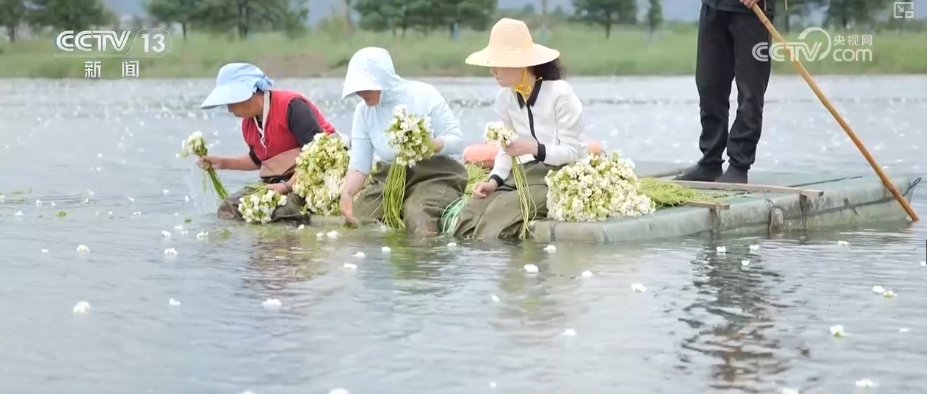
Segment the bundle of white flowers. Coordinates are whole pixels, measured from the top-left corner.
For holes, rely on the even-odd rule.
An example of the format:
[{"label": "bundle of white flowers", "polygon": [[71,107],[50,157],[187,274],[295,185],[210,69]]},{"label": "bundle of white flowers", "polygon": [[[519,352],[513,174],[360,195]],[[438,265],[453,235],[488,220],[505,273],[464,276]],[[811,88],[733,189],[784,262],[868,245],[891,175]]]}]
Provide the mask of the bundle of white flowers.
[{"label": "bundle of white flowers", "polygon": [[[186,140],[182,141],[181,151],[177,156],[184,158],[194,155],[202,158],[208,154],[207,144],[201,131],[196,131],[189,136]],[[205,170],[213,186],[214,190],[220,199],[225,200],[228,196],[226,189],[218,177],[216,170],[210,167]],[[206,181],[204,177],[204,191]]]},{"label": "bundle of white flowers", "polygon": [[516,140],[517,136],[514,130],[505,127],[504,123],[500,122],[488,122],[485,128],[484,139],[488,142],[494,144],[500,148],[504,148]]},{"label": "bundle of white flowers", "polygon": [[276,208],[287,204],[287,197],[267,188],[260,188],[252,193],[244,196],[239,199],[239,210],[242,214],[244,220],[248,223],[255,223],[266,224],[272,220],[272,215]]},{"label": "bundle of white flowers", "polygon": [[186,140],[182,141],[182,145],[180,155],[180,157],[185,158],[191,155],[200,156],[205,156],[207,153],[207,145],[204,136],[201,131],[194,131]]},{"label": "bundle of white flowers", "polygon": [[321,133],[316,135],[313,141],[303,147],[300,154],[296,160],[295,175],[296,179],[293,190],[296,194],[304,198],[306,202],[305,208],[313,213],[321,215],[338,215],[340,211],[340,199],[342,184],[346,175],[350,158],[343,141],[338,135],[326,135]]},{"label": "bundle of white flowers", "polygon": [[428,159],[434,155],[434,147],[432,143],[432,130],[429,117],[419,117],[409,112],[405,106],[401,105],[395,107],[392,119],[386,133],[389,145],[395,152],[393,163],[405,167],[412,167],[418,162]]},{"label": "bundle of white flowers", "polygon": [[[522,221],[519,233],[519,238],[524,239],[528,237],[528,223],[532,220],[531,213],[537,210],[534,202],[528,193],[528,187],[526,174],[524,168],[518,161],[517,157],[512,156],[511,159],[511,169],[519,199],[519,204],[522,215]],[[497,146],[502,149],[509,145],[517,139],[517,135],[514,130],[508,128],[501,122],[488,122],[485,128],[484,135],[484,139],[488,142]]]},{"label": "bundle of white flowers", "polygon": [[640,184],[634,172],[634,163],[615,154],[610,155],[599,154],[589,156],[585,159],[566,166],[559,170],[549,172],[545,179],[549,189],[547,195],[548,217],[554,220],[575,222],[598,221],[614,218],[642,216],[655,212],[657,205],[648,197],[640,192]]},{"label": "bundle of white flowers", "polygon": [[395,155],[389,169],[384,190],[383,220],[386,225],[392,228],[405,228],[401,215],[406,185],[406,173],[408,168],[413,166],[417,163],[431,158],[435,153],[432,141],[432,130],[428,116],[420,117],[410,113],[405,106],[401,105],[395,107],[392,119],[386,132],[388,145],[394,150]]}]

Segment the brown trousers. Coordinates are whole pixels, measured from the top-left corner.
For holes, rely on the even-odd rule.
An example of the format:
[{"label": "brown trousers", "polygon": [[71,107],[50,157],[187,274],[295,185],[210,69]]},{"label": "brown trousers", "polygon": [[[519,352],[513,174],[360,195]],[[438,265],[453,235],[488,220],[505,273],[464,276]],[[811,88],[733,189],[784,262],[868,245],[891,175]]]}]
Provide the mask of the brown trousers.
[{"label": "brown trousers", "polygon": [[[447,206],[462,196],[468,182],[467,172],[462,163],[445,156],[435,156],[408,169],[406,173],[406,188],[402,215],[407,229],[416,233],[431,235],[437,234],[442,213]],[[355,202],[354,213],[358,219],[366,217],[382,221],[383,193],[390,165],[378,162],[376,168],[372,173],[370,184],[362,191]]]},{"label": "brown trousers", "polygon": [[[523,220],[518,194],[515,188],[514,176],[510,174],[503,184],[494,192],[485,198],[479,198],[471,197],[460,214],[455,235],[462,238],[488,239],[507,238],[516,238],[520,230]],[[549,171],[558,169],[539,162],[523,163],[530,196],[534,203],[534,211],[529,213],[529,217],[534,217],[534,220],[544,220],[547,215],[547,196],[548,188],[544,178]]]}]

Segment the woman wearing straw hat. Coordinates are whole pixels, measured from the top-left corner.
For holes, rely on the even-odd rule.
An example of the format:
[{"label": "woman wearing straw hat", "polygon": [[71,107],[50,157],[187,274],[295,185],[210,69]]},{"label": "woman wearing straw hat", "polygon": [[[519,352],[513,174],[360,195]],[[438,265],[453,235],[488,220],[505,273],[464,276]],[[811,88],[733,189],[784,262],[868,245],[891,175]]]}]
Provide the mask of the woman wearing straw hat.
[{"label": "woman wearing straw hat", "polygon": [[[429,235],[438,234],[438,222],[444,209],[451,203],[462,196],[468,182],[467,172],[464,165],[448,156],[462,154],[463,142],[458,120],[439,91],[429,84],[406,80],[396,74],[390,54],[384,48],[368,47],[357,51],[349,62],[343,89],[343,98],[354,96],[361,98],[355,109],[351,135],[350,161],[341,196],[341,213],[348,223],[356,223],[360,218],[380,220],[383,216],[383,194],[389,169],[386,163],[392,161],[395,152],[388,143],[386,131],[397,105],[403,105],[416,116],[429,116],[433,132],[434,156],[418,163],[408,170],[401,217],[408,230]],[[373,169],[375,155],[383,164]],[[372,174],[372,182],[364,189],[367,176]]]},{"label": "woman wearing straw hat", "polygon": [[569,83],[563,80],[564,74],[558,51],[534,43],[525,22],[504,17],[493,28],[486,48],[469,56],[465,63],[490,68],[498,84],[502,87],[495,99],[495,113],[505,125],[516,132],[518,139],[498,152],[489,180],[474,186],[473,196],[461,212],[455,234],[459,236],[486,239],[515,237],[523,221],[518,194],[514,188],[511,157],[517,157],[524,168],[530,195],[537,210],[531,215],[539,219],[547,217],[546,196],[548,189],[544,178],[549,171],[585,158],[589,154],[584,135],[582,105]]}]

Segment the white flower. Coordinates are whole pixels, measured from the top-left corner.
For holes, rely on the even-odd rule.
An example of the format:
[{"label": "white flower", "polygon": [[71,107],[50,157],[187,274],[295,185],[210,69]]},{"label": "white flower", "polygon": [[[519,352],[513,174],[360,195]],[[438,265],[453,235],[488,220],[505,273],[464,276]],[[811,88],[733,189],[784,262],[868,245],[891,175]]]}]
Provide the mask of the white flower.
[{"label": "white flower", "polygon": [[340,214],[340,199],[343,181],[346,175],[350,158],[343,139],[336,135],[317,134],[312,142],[304,146],[296,160],[294,192],[305,199],[305,208],[316,214],[328,216]]},{"label": "white flower", "polygon": [[489,142],[501,148],[503,148],[507,146],[517,139],[517,135],[514,130],[509,129],[501,122],[490,122],[486,124],[484,135],[484,139]]},{"label": "white flower", "polygon": [[856,386],[860,388],[868,388],[877,387],[878,385],[879,384],[869,379],[863,379],[856,382],[855,383]]},{"label": "white flower", "polygon": [[186,140],[182,141],[180,157],[187,157],[191,155],[199,156],[203,156],[207,154],[207,145],[202,132],[196,131],[189,136]]},{"label": "white flower", "polygon": [[614,154],[610,157],[602,154],[589,156],[585,159],[566,166],[559,170],[549,172],[545,178],[548,187],[547,202],[549,212],[548,217],[554,220],[576,222],[601,221],[611,218],[632,217],[652,214],[656,209],[654,202],[647,196],[639,193],[639,182],[633,171],[633,163]]},{"label": "white flower", "polygon": [[269,189],[258,190],[249,195],[239,198],[239,211],[246,222],[265,224],[271,221],[273,213],[277,207],[285,205],[287,201],[287,197]]},{"label": "white flower", "polygon": [[407,107],[400,105],[394,108],[393,117],[386,132],[387,144],[396,152],[393,161],[396,165],[412,167],[418,162],[428,159],[434,155],[434,148],[431,142],[433,137],[433,132],[428,116],[420,117],[409,112]]},{"label": "white flower", "polygon": [[873,286],[872,290],[873,292],[881,295],[886,298],[894,298],[896,295],[896,293],[881,286],[877,285]]},{"label": "white flower", "polygon": [[844,331],[844,327],[841,325],[835,325],[830,328],[830,330],[831,334],[835,337],[842,337],[847,336],[846,332]]},{"label": "white flower", "polygon": [[85,301],[80,301],[74,306],[73,311],[74,314],[82,314],[87,313],[90,311],[91,307],[89,303]]}]

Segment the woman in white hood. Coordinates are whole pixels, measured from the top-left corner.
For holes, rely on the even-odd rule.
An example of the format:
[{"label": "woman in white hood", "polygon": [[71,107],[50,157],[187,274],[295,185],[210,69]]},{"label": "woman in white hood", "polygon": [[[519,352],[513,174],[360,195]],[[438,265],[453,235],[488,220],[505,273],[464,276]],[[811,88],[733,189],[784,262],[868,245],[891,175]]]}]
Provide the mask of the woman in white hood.
[{"label": "woman in white hood", "polygon": [[[343,99],[355,94],[363,100],[355,109],[351,137],[350,162],[341,197],[341,213],[348,222],[356,223],[358,218],[382,219],[383,192],[390,163],[395,156],[394,150],[388,145],[386,133],[396,105],[404,105],[413,115],[430,117],[433,131],[432,141],[436,154],[431,158],[418,163],[407,170],[406,187],[402,213],[406,228],[422,233],[438,234],[440,216],[447,206],[462,196],[468,182],[467,171],[463,165],[449,156],[461,154],[464,148],[458,121],[441,94],[433,86],[421,82],[405,80],[396,74],[389,52],[382,48],[368,47],[358,51],[350,60],[343,89]],[[374,154],[383,162],[373,169]],[[372,173],[372,183],[364,188],[365,179]],[[355,203],[354,197],[364,189]]]}]

